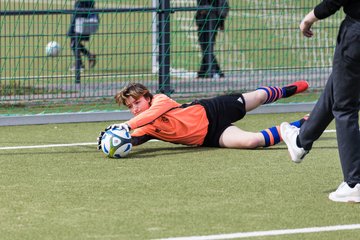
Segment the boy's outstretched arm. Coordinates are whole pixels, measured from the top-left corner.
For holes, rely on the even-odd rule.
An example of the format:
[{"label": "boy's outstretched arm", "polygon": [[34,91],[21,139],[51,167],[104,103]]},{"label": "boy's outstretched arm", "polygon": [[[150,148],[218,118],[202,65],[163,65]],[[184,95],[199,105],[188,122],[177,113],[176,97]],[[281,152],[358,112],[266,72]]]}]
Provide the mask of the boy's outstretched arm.
[{"label": "boy's outstretched arm", "polygon": [[155,139],[152,136],[148,135],[143,135],[141,136],[132,136],[131,141],[131,142],[133,146],[137,146],[142,144],[152,139]]}]

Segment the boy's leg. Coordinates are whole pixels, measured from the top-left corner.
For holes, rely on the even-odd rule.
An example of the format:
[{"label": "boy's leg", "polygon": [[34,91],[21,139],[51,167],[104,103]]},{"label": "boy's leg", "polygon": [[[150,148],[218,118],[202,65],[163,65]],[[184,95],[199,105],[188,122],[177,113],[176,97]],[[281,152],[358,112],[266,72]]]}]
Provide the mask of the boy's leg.
[{"label": "boy's leg", "polygon": [[281,98],[287,98],[295,94],[303,92],[308,89],[309,85],[307,81],[301,80],[293,83],[289,85],[282,87],[271,87],[273,86],[267,87],[260,87],[256,90],[261,90],[265,91],[267,96],[266,100],[264,104],[272,103]]},{"label": "boy's leg", "polygon": [[[245,149],[251,149],[259,147],[266,147],[274,145],[282,141],[282,138],[280,134],[279,126],[275,126],[261,131],[262,132],[251,132],[245,131],[235,126],[230,126],[224,130],[220,137],[219,141],[220,147],[232,148]],[[296,121],[289,124],[299,127],[305,122],[308,116],[306,116],[301,119]]]},{"label": "boy's leg", "polygon": [[266,104],[274,102],[279,99],[282,98],[286,98],[298,93],[305,92],[303,91],[307,90],[309,85],[307,81],[302,80],[293,83],[289,85],[282,87],[271,86],[267,87],[261,87],[256,90],[252,92],[245,93],[243,94],[246,104],[246,111],[250,111],[258,107],[263,104]]},{"label": "boy's leg", "polygon": [[[263,136],[265,140],[265,144],[262,146],[266,147],[274,145],[282,141],[282,137],[280,131],[280,126],[278,125],[276,126],[274,126],[267,129],[262,130],[261,133]],[[290,125],[300,128],[303,123],[308,119],[309,115],[306,115],[301,119],[297,121],[291,122]]]},{"label": "boy's leg", "polygon": [[260,132],[251,132],[245,131],[235,126],[230,126],[224,130],[220,137],[219,142],[220,147],[230,148],[245,149],[253,149],[261,146],[264,145],[264,139]]}]

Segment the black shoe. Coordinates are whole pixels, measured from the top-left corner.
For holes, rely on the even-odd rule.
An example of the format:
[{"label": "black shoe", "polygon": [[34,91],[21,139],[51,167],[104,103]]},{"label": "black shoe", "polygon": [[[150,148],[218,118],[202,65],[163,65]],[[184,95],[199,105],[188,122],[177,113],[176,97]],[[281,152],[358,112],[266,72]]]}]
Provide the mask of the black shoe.
[{"label": "black shoe", "polygon": [[211,74],[202,73],[198,72],[197,74],[197,78],[224,78],[225,76],[226,75],[222,72],[215,73]]},{"label": "black shoe", "polygon": [[218,74],[220,78],[224,78],[225,76],[226,75],[222,72],[219,72]]},{"label": "black shoe", "polygon": [[197,71],[197,78],[210,78],[210,76],[204,72],[199,71],[198,73]]}]

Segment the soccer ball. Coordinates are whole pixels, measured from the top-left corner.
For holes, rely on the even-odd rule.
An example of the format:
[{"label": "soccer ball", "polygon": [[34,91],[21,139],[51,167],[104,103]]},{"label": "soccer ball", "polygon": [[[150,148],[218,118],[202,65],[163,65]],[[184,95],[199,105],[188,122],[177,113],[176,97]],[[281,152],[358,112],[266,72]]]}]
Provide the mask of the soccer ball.
[{"label": "soccer ball", "polygon": [[61,50],[61,49],[60,45],[56,42],[54,41],[52,41],[48,43],[45,50],[46,51],[46,55],[51,57],[55,57],[59,55]]},{"label": "soccer ball", "polygon": [[105,154],[106,155],[111,158],[122,158],[127,156],[130,152],[132,148],[131,140],[131,136],[129,132],[124,129],[114,128],[113,129],[107,130],[102,137],[101,142],[101,148],[102,150]]}]

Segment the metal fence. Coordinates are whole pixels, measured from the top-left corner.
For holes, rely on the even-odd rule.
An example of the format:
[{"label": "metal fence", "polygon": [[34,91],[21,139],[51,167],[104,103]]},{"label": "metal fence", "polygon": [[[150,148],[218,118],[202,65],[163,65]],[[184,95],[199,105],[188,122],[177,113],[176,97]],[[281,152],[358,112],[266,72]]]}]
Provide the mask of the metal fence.
[{"label": "metal fence", "polygon": [[[96,1],[96,8],[83,10],[73,9],[73,1],[20,1],[0,0],[2,6],[0,10],[0,98],[2,103],[13,103],[29,101],[66,100],[77,101],[87,99],[112,98],[117,91],[129,82],[141,82],[154,91],[159,91],[175,96],[210,95],[226,92],[255,89],[260,85],[286,84],[297,79],[305,79],[309,81],[313,89],[323,87],[331,68],[332,56],[337,28],[342,18],[342,12],[328,20],[320,22],[315,28],[316,36],[310,40],[301,36],[298,26],[301,19],[317,2],[312,0],[290,1],[286,0],[276,1],[241,1],[229,0],[230,12],[225,21],[225,31],[219,31],[214,51],[225,77],[215,76],[211,78],[196,78],[202,57],[198,40],[198,30],[195,23],[194,16],[199,7],[195,1],[179,0],[133,1]],[[82,11],[95,12],[100,14],[100,27],[98,32],[90,37],[90,41],[84,43],[95,56],[97,62],[94,68],[89,69],[86,63],[83,72],[79,67],[73,71],[68,70],[76,60],[70,48],[70,39],[65,35],[69,27],[71,15]],[[45,47],[49,41],[57,41],[61,47],[60,55],[56,57],[46,56]],[[88,61],[83,55],[83,63]]]}]

